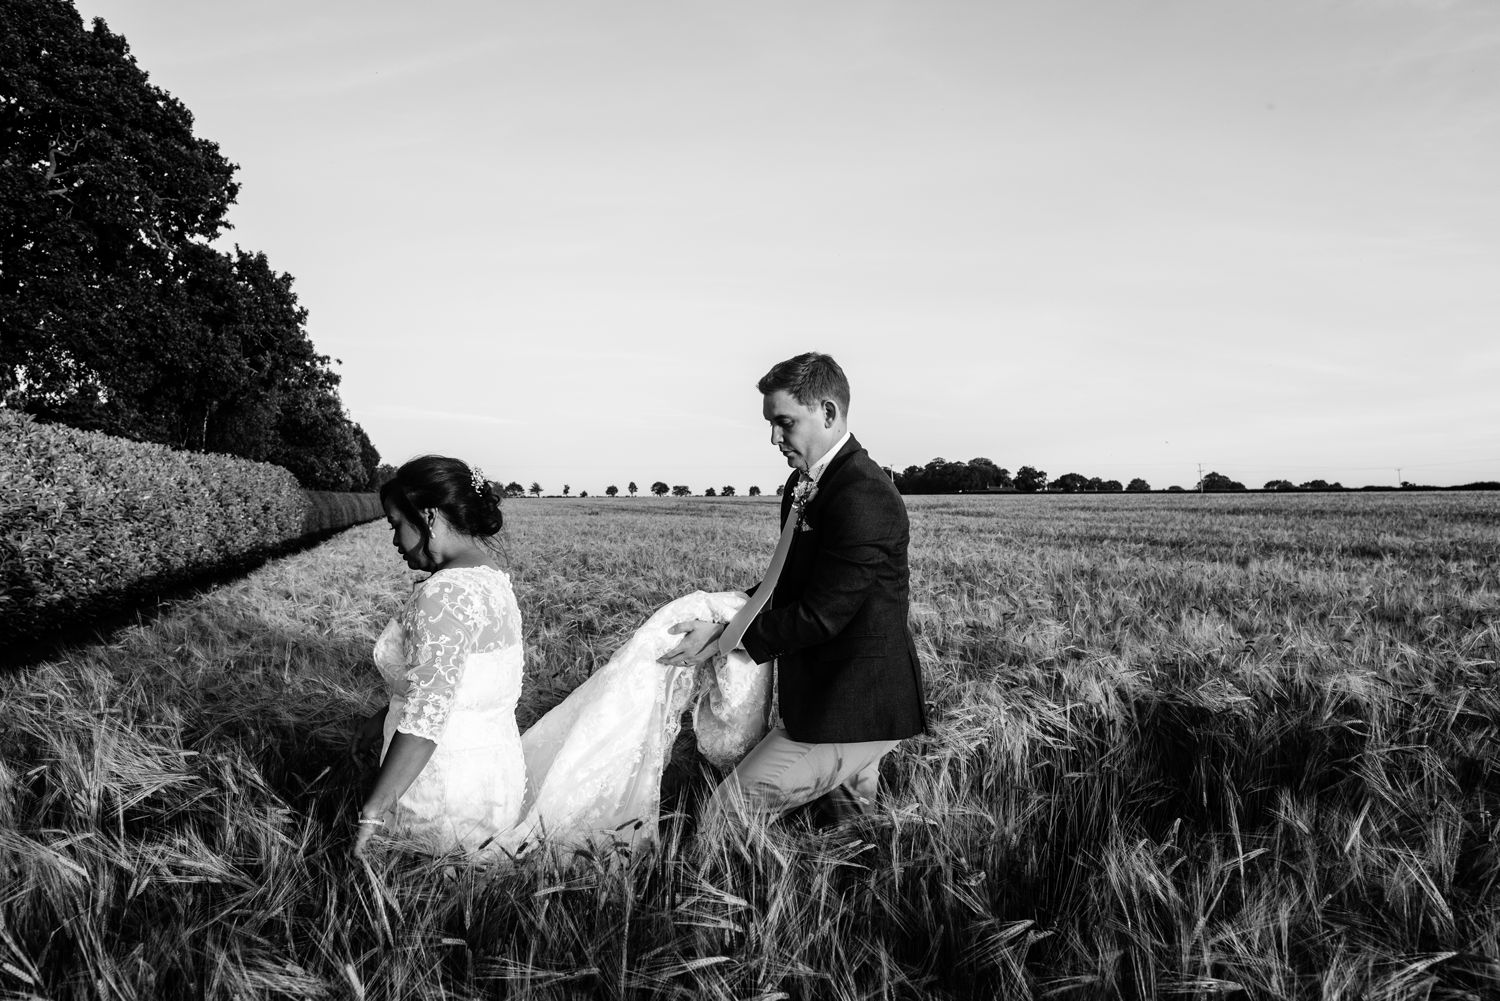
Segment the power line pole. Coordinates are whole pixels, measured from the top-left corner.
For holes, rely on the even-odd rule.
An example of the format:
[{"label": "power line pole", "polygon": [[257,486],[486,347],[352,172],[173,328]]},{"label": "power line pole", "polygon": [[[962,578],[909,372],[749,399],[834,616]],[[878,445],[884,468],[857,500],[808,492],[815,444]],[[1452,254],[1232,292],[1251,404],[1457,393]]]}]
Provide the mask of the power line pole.
[{"label": "power line pole", "polygon": [[1397,474],[1397,485],[1399,489],[1402,485],[1401,468],[1396,466],[1395,470]]},{"label": "power line pole", "polygon": [[1201,462],[1197,463],[1198,477],[1198,492],[1203,494],[1204,488],[1203,465]]}]

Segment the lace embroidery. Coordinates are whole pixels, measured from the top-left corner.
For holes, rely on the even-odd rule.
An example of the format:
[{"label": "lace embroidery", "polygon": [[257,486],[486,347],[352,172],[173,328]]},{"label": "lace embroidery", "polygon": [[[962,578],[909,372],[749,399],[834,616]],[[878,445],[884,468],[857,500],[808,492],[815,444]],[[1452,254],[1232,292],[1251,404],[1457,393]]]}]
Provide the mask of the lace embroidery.
[{"label": "lace embroidery", "polygon": [[519,612],[506,576],[484,568],[458,568],[437,572],[418,586],[403,611],[401,623],[406,640],[406,680],[405,705],[396,729],[437,742],[445,731],[469,655],[520,644]]}]

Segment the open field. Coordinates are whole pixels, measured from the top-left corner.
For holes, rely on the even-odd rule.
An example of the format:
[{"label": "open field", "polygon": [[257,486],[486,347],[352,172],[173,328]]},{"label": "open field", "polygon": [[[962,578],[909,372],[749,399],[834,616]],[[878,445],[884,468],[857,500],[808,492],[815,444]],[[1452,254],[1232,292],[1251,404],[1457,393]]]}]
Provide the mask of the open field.
[{"label": "open field", "polygon": [[[363,526],[190,602],[110,643],[9,676],[0,692],[0,991],[5,997],[736,998],[1491,998],[1500,987],[1500,494],[1406,494],[912,498],[914,619],[936,725],[887,758],[885,816],[838,835],[791,823],[729,842],[695,841],[691,816],[702,784],[686,738],[668,785],[673,806],[660,849],[631,858],[538,859],[513,869],[476,869],[390,852],[366,868],[346,858],[360,777],[343,756],[349,719],[377,704],[367,648],[410,580],[382,525]],[[526,624],[529,663],[523,727],[577,684],[651,608],[693,588],[726,589],[756,580],[776,538],[773,500],[639,500],[510,502],[509,554]]]}]

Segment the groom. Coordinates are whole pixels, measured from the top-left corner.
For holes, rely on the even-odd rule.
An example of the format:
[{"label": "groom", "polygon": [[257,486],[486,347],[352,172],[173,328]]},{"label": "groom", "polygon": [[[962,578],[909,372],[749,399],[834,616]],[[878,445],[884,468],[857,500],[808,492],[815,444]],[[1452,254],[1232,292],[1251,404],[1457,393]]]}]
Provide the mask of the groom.
[{"label": "groom", "polygon": [[[705,812],[738,812],[775,818],[816,799],[836,823],[872,810],[882,756],[903,739],[926,730],[920,668],[909,629],[908,521],[904,503],[888,476],[848,432],[849,384],[840,366],[826,354],[806,353],[777,364],[758,383],[772,440],[793,470],[781,497],[784,563],[766,576],[776,576],[769,602],[746,627],[738,643],[757,664],[775,661],[776,689],[769,732],[715,791]],[[732,642],[740,620],[728,627],[696,620],[673,628],[687,634],[681,644],[662,658],[663,663],[701,663]]]}]

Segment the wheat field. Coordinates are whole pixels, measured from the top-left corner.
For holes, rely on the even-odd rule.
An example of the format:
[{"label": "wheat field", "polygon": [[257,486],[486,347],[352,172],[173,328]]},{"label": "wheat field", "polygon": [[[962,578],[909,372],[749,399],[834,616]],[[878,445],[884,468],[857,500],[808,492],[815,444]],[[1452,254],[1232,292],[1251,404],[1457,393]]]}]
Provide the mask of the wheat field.
[{"label": "wheat field", "polygon": [[[1500,996],[1500,496],[1485,493],[911,497],[914,630],[926,672],[933,727],[886,758],[881,815],[833,832],[793,821],[733,836],[695,830],[694,808],[709,781],[685,731],[669,774],[661,843],[651,851],[544,855],[510,867],[476,867],[387,847],[365,865],[347,856],[364,777],[345,755],[352,720],[380,701],[368,647],[412,581],[381,524],[364,526],[173,607],[103,643],[9,675],[0,689],[0,996],[11,998],[1177,998],[1480,999]],[[506,548],[525,622],[528,670],[519,721],[525,726],[579,684],[654,607],[691,589],[730,589],[756,580],[776,538],[774,499],[602,499],[510,502]]]}]

